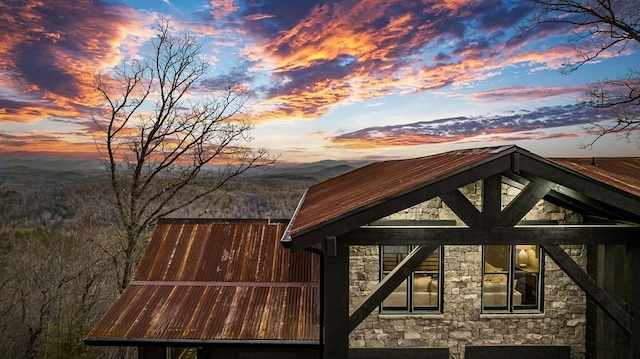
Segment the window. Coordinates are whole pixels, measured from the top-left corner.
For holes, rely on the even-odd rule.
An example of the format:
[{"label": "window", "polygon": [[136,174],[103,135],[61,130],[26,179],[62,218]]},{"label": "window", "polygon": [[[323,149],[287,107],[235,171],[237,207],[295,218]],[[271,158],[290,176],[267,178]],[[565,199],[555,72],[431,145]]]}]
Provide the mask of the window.
[{"label": "window", "polygon": [[483,247],[484,251],[482,294],[482,306],[484,312],[537,312],[542,311],[542,271],[543,265],[541,248],[536,245],[489,245]]},{"label": "window", "polygon": [[[441,311],[441,298],[442,278],[440,274],[442,266],[442,246],[433,253],[417,268],[410,274],[408,278],[383,301],[381,310],[386,311],[402,311],[406,312],[423,311]],[[379,248],[381,253],[380,257],[381,279],[392,271],[415,247],[409,246],[383,246]]]},{"label": "window", "polygon": [[197,350],[198,349],[194,348],[167,347],[166,359],[196,359],[198,356]]}]

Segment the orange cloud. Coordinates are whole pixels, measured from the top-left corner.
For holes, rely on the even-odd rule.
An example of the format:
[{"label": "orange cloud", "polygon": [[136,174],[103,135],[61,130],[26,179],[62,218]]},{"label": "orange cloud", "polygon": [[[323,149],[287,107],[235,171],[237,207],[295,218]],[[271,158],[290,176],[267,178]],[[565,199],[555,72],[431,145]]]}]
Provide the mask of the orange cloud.
[{"label": "orange cloud", "polygon": [[239,9],[234,0],[211,0],[210,3],[211,10],[210,11],[211,15],[216,19],[222,19],[227,17],[231,14],[235,12]]},{"label": "orange cloud", "polygon": [[16,2],[0,3],[0,124],[9,122],[26,124],[42,121],[58,121],[70,124],[77,129],[75,133],[44,132],[37,134],[26,132],[0,132],[0,152],[3,156],[35,154],[95,159],[99,157],[93,138],[95,127],[89,119],[103,101],[98,92],[94,92],[94,74],[103,69],[114,67],[129,50],[140,50],[135,46],[128,48],[122,44],[136,42],[136,35],[148,28],[145,21],[151,21],[148,16],[144,18],[132,9],[121,5],[96,2],[73,2],[58,0],[44,2],[31,0]]},{"label": "orange cloud", "polygon": [[33,122],[52,117],[74,117],[82,114],[72,107],[47,106],[43,106],[37,103],[25,103],[10,101],[0,101],[2,105],[0,108],[0,122],[11,122],[24,123]]},{"label": "orange cloud", "polygon": [[352,138],[336,141],[332,141],[336,144],[325,146],[330,149],[348,149],[352,150],[356,149],[360,150],[365,149],[370,149],[388,147],[401,147],[422,145],[429,144],[454,143],[465,139],[465,136],[449,137],[435,136],[416,134],[404,134],[401,136],[389,136],[385,135],[362,138]]},{"label": "orange cloud", "polygon": [[91,142],[72,142],[61,136],[46,135],[39,133],[24,133],[20,135],[10,135],[0,132],[0,153],[5,157],[32,155],[37,155],[61,157],[80,158],[95,160],[101,160],[102,158],[97,151],[95,143]]},{"label": "orange cloud", "polygon": [[51,1],[46,3],[31,0],[17,3],[1,5],[0,44],[0,66],[5,93],[20,93],[22,97],[38,98],[40,105],[38,109],[31,108],[25,113],[26,117],[21,119],[14,117],[22,112],[14,110],[14,115],[10,117],[6,115],[0,117],[0,121],[24,122],[38,119],[27,114],[40,113],[45,118],[55,116],[78,116],[100,100],[93,90],[93,75],[102,68],[112,66],[120,61],[121,51],[120,47],[124,40],[140,28],[141,20],[133,10],[122,6],[97,4],[90,2]]},{"label": "orange cloud", "polygon": [[293,89],[289,92],[278,96],[275,96],[266,101],[258,103],[251,107],[249,111],[248,116],[253,123],[259,123],[271,120],[276,120],[286,118],[315,118],[323,115],[327,113],[333,105],[340,103],[348,99],[351,95],[351,89],[349,85],[339,81],[331,80],[324,80],[326,81],[314,83],[310,88],[298,89]]},{"label": "orange cloud", "polygon": [[[351,101],[371,99],[391,94],[415,93],[452,85],[464,85],[496,76],[505,68],[519,64],[539,65],[539,68],[559,68],[567,57],[574,55],[574,49],[564,45],[551,47],[542,52],[533,50],[523,51],[519,42],[496,41],[488,34],[478,34],[476,40],[465,42],[456,28],[459,24],[452,19],[476,16],[472,11],[480,5],[470,1],[435,2],[424,1],[412,11],[394,12],[398,4],[382,0],[369,0],[350,3],[323,4],[314,8],[290,29],[245,50],[245,55],[261,69],[269,68],[272,72],[273,88],[258,106],[265,110],[256,115],[256,122],[287,118],[315,118],[329,112],[334,106]],[[461,47],[453,50],[447,61],[436,61],[426,50],[446,43],[445,48]]]}]

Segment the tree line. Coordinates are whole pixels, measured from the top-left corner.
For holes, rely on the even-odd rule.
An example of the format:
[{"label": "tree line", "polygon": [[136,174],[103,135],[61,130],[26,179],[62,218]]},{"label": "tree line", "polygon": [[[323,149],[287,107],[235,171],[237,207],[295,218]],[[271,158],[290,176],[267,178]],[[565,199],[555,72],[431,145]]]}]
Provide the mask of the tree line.
[{"label": "tree line", "polygon": [[[11,358],[118,358],[133,357],[132,349],[86,346],[82,341],[91,328],[115,300],[121,291],[125,243],[114,226],[117,214],[109,195],[109,188],[106,179],[93,182],[38,188],[0,185],[0,318],[0,352]],[[319,180],[312,176],[282,176],[275,178],[249,177],[239,178],[220,189],[219,193],[206,198],[171,215],[175,217],[258,218],[289,218],[306,188]],[[153,229],[152,225],[144,230],[134,258],[134,267]]]}]

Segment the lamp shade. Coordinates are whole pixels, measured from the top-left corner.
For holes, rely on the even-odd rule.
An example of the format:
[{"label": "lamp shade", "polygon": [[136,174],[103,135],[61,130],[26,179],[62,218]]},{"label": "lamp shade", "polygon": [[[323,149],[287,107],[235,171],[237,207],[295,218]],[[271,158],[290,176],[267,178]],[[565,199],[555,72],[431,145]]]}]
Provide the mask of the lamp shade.
[{"label": "lamp shade", "polygon": [[523,268],[527,266],[528,260],[528,256],[525,250],[523,249],[521,249],[518,254],[517,257],[517,261],[516,261],[518,266]]}]

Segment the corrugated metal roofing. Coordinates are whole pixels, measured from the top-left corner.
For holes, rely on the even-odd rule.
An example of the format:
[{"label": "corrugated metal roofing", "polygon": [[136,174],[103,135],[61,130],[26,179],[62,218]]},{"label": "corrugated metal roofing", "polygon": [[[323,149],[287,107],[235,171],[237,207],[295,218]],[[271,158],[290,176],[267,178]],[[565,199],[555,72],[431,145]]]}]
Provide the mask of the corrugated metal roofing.
[{"label": "corrugated metal roofing", "polygon": [[308,189],[296,214],[289,232],[292,237],[305,233],[319,225],[338,218],[355,210],[371,206],[393,197],[398,196],[424,185],[435,179],[459,173],[472,165],[479,165],[499,155],[503,155],[504,151],[514,150],[514,146],[458,150],[419,158],[378,162],[374,163],[312,186]]},{"label": "corrugated metal roofing", "polygon": [[316,255],[304,251],[293,253],[283,248],[279,242],[287,223],[270,223],[266,220],[163,220],[158,223],[138,265],[133,280],[88,335],[86,343],[97,344],[155,341],[196,341],[200,343],[251,341],[270,343],[288,342],[317,344],[319,337],[319,262]]}]

